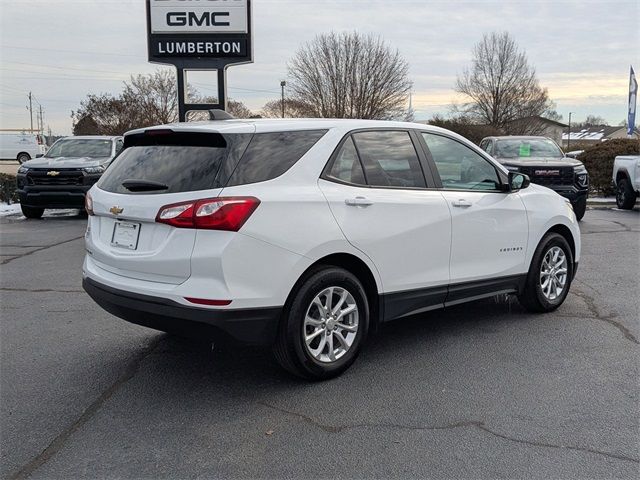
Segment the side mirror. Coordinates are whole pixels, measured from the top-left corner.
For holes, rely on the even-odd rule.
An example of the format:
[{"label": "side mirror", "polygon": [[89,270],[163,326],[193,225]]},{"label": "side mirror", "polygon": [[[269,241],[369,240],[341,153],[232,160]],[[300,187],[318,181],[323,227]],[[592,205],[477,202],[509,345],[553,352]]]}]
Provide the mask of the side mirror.
[{"label": "side mirror", "polygon": [[36,153],[36,158],[39,158],[44,157],[44,154],[38,153],[37,155]]},{"label": "side mirror", "polygon": [[521,173],[515,172],[509,172],[508,177],[509,187],[510,191],[517,191],[523,189],[529,188],[531,182],[529,176]]}]

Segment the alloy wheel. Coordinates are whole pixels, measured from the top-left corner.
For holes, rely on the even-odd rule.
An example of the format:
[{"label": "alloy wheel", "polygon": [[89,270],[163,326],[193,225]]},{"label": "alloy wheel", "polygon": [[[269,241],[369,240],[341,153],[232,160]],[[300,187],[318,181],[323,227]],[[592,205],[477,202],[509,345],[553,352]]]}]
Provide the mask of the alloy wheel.
[{"label": "alloy wheel", "polygon": [[543,294],[548,301],[556,301],[562,294],[567,284],[568,272],[568,263],[566,255],[562,248],[554,246],[544,255],[540,271],[540,286]]},{"label": "alloy wheel", "polygon": [[358,306],[352,294],[344,288],[335,286],[327,288],[315,296],[308,308],[305,317],[303,331],[304,343],[309,354],[318,361],[324,363],[332,363],[343,357],[351,348],[357,336],[358,330]]}]

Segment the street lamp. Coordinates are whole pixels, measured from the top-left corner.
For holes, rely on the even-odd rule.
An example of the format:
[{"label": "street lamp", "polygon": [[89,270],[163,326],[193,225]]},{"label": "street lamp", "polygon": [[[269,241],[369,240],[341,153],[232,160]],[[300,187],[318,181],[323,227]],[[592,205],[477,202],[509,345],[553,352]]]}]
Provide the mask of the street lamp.
[{"label": "street lamp", "polygon": [[567,152],[571,151],[570,150],[570,145],[571,127],[571,120],[572,114],[575,112],[569,112],[568,131],[567,148]]},{"label": "street lamp", "polygon": [[282,118],[285,118],[285,91],[286,81],[281,81],[282,100],[281,99],[282,105]]}]

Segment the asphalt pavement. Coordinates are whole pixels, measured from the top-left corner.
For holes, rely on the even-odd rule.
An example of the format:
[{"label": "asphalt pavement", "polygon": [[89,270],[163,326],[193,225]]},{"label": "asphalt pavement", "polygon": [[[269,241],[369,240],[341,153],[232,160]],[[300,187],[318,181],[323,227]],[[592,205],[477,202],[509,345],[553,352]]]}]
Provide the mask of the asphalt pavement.
[{"label": "asphalt pavement", "polygon": [[0,477],[62,479],[89,478],[475,478],[638,478],[640,474],[640,211],[589,210],[582,224],[583,252],[579,273],[565,304],[556,313],[541,315],[526,314],[515,301],[484,301],[389,324],[373,337],[354,366],[340,378],[321,383],[308,383],[291,378],[276,365],[267,352],[256,349],[219,350],[128,324],[102,311],[80,288],[85,218],[67,214],[30,222],[18,217],[0,218],[0,442]]}]

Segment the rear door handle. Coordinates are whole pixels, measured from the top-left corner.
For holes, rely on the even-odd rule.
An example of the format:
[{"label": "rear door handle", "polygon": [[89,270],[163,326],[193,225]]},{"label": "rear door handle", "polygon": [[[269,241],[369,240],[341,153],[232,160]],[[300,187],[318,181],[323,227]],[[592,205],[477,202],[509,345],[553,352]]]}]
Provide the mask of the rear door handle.
[{"label": "rear door handle", "polygon": [[345,201],[346,205],[351,206],[361,207],[365,207],[373,205],[373,202],[365,197],[358,196],[358,197],[347,199]]},{"label": "rear door handle", "polygon": [[451,202],[454,207],[463,208],[468,208],[472,206],[472,203],[464,199],[460,199],[456,201]]}]

